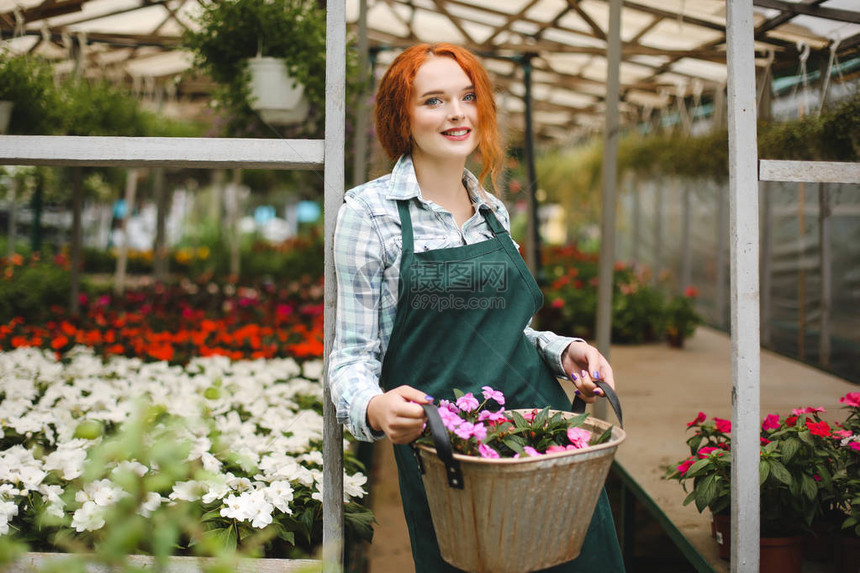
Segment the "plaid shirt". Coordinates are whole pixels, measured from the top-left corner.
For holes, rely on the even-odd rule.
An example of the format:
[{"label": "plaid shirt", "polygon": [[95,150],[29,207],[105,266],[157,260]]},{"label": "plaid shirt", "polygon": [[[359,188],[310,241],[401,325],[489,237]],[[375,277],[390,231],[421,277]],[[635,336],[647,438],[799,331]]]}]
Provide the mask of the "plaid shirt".
[{"label": "plaid shirt", "polygon": [[[339,210],[333,246],[337,283],[337,312],[335,338],[329,360],[329,383],[338,421],[346,426],[357,439],[368,441],[381,438],[383,434],[372,430],[366,420],[367,405],[371,398],[382,393],[379,383],[383,359],[390,339],[396,314],[402,241],[397,199],[418,199],[410,202],[415,252],[477,243],[492,238],[493,234],[477,207],[487,202],[480,191],[477,178],[466,169],[462,178],[474,205],[474,215],[459,229],[452,214],[434,202],[423,199],[410,156],[402,156],[391,173],[350,190],[345,195],[345,202]],[[574,338],[562,337],[547,331],[536,331],[527,326],[525,334],[558,376],[566,376],[561,361],[563,351]],[[509,215],[503,203],[487,193],[487,197],[499,220],[507,230],[510,226]]]}]

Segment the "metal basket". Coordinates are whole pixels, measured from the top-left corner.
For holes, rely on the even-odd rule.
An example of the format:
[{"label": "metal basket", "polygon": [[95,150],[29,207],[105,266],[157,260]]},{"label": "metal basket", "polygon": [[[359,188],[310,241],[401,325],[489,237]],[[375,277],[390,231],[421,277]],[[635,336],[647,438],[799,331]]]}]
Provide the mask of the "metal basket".
[{"label": "metal basket", "polygon": [[[523,573],[539,570],[574,559],[579,555],[597,502],[618,446],[627,436],[618,426],[613,428],[610,440],[597,446],[536,457],[513,459],[486,459],[452,453],[447,433],[434,407],[429,405],[428,421],[436,446],[416,445],[415,450],[422,473],[434,527],[443,560],[459,568],[474,573]],[[609,422],[589,417],[582,426],[600,435],[610,427]],[[442,444],[436,439],[440,426],[442,434]],[[561,412],[569,418],[577,414]]]}]

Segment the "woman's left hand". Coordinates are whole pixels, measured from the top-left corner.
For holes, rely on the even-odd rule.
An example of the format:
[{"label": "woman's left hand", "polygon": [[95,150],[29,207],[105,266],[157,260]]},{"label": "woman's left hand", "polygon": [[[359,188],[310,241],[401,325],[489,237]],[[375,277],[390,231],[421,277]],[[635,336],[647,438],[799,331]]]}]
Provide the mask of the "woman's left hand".
[{"label": "woman's left hand", "polygon": [[603,393],[594,382],[595,378],[605,382],[615,390],[615,383],[612,369],[605,357],[594,347],[584,342],[574,341],[569,344],[562,356],[562,364],[579,392],[579,396],[587,403],[593,403]]}]

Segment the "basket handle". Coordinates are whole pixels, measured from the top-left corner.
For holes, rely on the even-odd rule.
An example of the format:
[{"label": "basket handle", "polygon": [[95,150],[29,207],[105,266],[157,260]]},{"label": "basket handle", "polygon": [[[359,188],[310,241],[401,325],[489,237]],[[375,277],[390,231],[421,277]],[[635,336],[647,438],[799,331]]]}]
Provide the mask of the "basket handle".
[{"label": "basket handle", "polygon": [[[617,418],[622,429],[623,429],[623,420],[620,402],[616,393],[609,384],[602,380],[594,380],[594,382],[603,392],[610,404]],[[586,402],[580,396],[576,396],[572,402],[571,411],[578,414],[585,413]]]},{"label": "basket handle", "polygon": [[432,404],[421,404],[427,416],[427,426],[430,432],[438,456],[445,466],[449,486],[458,489],[463,489],[463,476],[459,462],[454,457],[447,429],[443,422],[436,406]]}]

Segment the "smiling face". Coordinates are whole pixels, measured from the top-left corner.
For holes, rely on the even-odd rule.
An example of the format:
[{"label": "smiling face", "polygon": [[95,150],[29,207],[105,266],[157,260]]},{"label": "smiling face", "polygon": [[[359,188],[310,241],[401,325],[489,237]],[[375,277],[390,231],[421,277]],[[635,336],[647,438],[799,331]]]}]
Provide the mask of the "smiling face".
[{"label": "smiling face", "polygon": [[454,59],[443,56],[430,56],[418,69],[414,79],[410,106],[413,149],[412,154],[417,159],[443,160],[456,159],[464,161],[475,149],[479,143],[478,122],[475,87],[466,73]]}]

